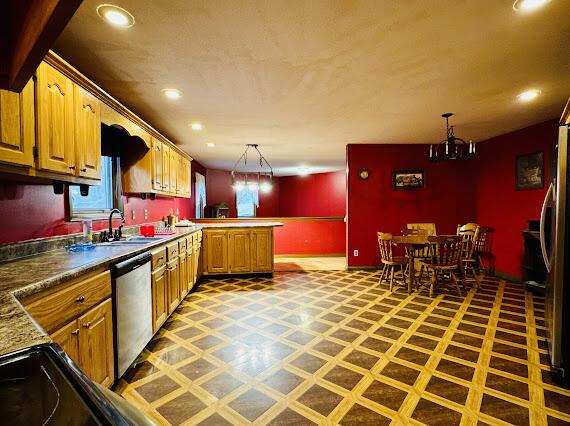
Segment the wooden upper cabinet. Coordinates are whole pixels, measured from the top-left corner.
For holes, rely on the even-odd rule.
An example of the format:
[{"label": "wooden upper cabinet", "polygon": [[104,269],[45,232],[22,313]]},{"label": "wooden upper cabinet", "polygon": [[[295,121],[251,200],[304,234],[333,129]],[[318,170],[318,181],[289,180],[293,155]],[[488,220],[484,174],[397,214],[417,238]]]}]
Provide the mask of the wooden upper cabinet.
[{"label": "wooden upper cabinet", "polygon": [[178,164],[179,155],[172,147],[169,151],[169,166],[170,186],[170,190],[169,192],[173,193],[177,193],[178,185],[178,174],[179,162]]},{"label": "wooden upper cabinet", "polygon": [[152,138],[152,177],[152,186],[154,190],[159,191],[163,191],[163,143],[154,138]]},{"label": "wooden upper cabinet", "polygon": [[229,273],[240,273],[251,272],[251,234],[248,228],[244,230],[228,230],[228,244],[229,266]]},{"label": "wooden upper cabinet", "polygon": [[98,383],[108,387],[112,385],[114,381],[113,329],[112,308],[112,302],[110,298],[93,308],[78,319],[79,337],[79,354],[81,367],[92,380]]},{"label": "wooden upper cabinet", "polygon": [[34,87],[34,82],[31,78],[21,93],[15,93],[3,90],[0,90],[0,162],[25,166],[32,166],[34,162],[33,151],[35,135]]},{"label": "wooden upper cabinet", "polygon": [[101,157],[101,109],[99,100],[95,96],[75,84],[74,89],[75,123],[75,147],[77,163],[76,175],[96,179],[100,179]]},{"label": "wooden upper cabinet", "polygon": [[170,176],[170,148],[167,144],[162,144],[162,173],[163,187],[163,191],[170,192],[170,185],[171,181]]},{"label": "wooden upper cabinet", "polygon": [[37,110],[37,140],[39,159],[39,168],[45,170],[67,174],[75,174],[74,129],[74,110],[73,87],[72,81],[46,63],[42,63],[37,72],[36,94]]}]

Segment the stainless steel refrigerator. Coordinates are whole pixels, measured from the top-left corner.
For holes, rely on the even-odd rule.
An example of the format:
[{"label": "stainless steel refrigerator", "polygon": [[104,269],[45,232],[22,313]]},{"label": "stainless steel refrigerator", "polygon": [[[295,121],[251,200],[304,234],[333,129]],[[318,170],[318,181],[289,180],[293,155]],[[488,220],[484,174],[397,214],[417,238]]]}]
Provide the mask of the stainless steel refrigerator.
[{"label": "stainless steel refrigerator", "polygon": [[558,143],[556,149],[556,154],[553,158],[555,162],[554,167],[546,197],[543,204],[540,226],[541,247],[548,274],[546,287],[545,316],[547,331],[547,338],[551,364],[555,375],[561,382],[570,383],[570,255],[570,198],[568,192],[570,182],[569,173],[569,154],[568,147],[570,116],[570,100],[560,122]]}]

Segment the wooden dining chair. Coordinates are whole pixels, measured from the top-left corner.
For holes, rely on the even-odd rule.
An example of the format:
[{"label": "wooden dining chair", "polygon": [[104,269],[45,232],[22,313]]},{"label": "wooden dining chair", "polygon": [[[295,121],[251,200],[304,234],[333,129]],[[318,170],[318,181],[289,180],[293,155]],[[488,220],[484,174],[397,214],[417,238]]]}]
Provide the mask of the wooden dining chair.
[{"label": "wooden dining chair", "polygon": [[431,259],[422,261],[428,269],[432,271],[432,277],[430,287],[430,297],[433,297],[434,290],[439,281],[439,275],[443,279],[445,274],[449,274],[459,296],[461,296],[461,294],[456,273],[460,271],[460,263],[463,241],[463,237],[455,235],[456,236],[429,236],[428,239],[433,246],[433,251]]},{"label": "wooden dining chair", "polygon": [[[474,251],[475,251],[474,255],[477,260],[477,265],[482,274],[482,280],[486,275],[487,273],[492,274],[494,273],[494,262],[495,258],[492,249],[492,243],[493,229],[488,227],[480,227],[477,240],[475,243]],[[485,265],[485,259],[488,266]]]},{"label": "wooden dining chair", "polygon": [[[427,245],[423,247],[418,247],[413,249],[413,253],[409,253],[408,248],[406,248],[406,256],[413,255],[414,259],[414,269],[419,271],[418,282],[420,282],[423,278],[425,272],[429,279],[429,273],[425,267],[421,260],[430,259],[432,254],[431,253],[431,245]],[[402,235],[416,235],[429,236],[429,232],[427,229],[417,228],[407,228],[402,231]],[[405,274],[408,274],[408,263],[405,269]]]},{"label": "wooden dining chair", "polygon": [[476,253],[477,247],[481,247],[482,242],[481,237],[485,235],[478,225],[472,237],[463,237],[463,243],[461,259],[462,273],[465,282],[470,271],[475,282],[475,288],[479,288],[483,277],[477,274],[478,258]]},{"label": "wooden dining chair", "polygon": [[395,256],[394,251],[393,234],[378,232],[377,235],[380,253],[380,257],[383,267],[379,282],[380,285],[390,274],[390,291],[393,291],[394,277],[396,267],[399,266],[402,277],[402,284],[405,284],[404,264],[405,266],[409,260],[404,256]]},{"label": "wooden dining chair", "polygon": [[427,235],[429,235],[433,236],[437,235],[436,227],[435,223],[407,223],[405,227],[409,230],[422,230],[427,231]]}]

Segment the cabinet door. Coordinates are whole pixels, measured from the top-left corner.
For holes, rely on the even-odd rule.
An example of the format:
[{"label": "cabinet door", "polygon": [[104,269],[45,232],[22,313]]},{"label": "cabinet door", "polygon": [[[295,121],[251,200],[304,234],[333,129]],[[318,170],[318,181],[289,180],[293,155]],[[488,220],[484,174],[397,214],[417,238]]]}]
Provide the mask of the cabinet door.
[{"label": "cabinet door", "polygon": [[194,279],[194,257],[193,252],[194,254],[194,249],[191,243],[190,244],[187,249],[187,272],[188,288],[189,292],[192,289],[195,282]]},{"label": "cabinet door", "polygon": [[167,319],[168,315],[168,306],[167,283],[166,265],[165,264],[152,272],[152,299],[153,311],[152,315],[153,321],[153,332],[157,332]]},{"label": "cabinet door", "polygon": [[98,383],[108,387],[112,385],[114,380],[113,336],[112,302],[110,298],[94,307],[78,319],[79,327],[79,352],[80,366],[90,379]]},{"label": "cabinet door", "polygon": [[170,192],[174,194],[177,192],[178,184],[177,178],[179,165],[178,162],[179,155],[173,148],[168,151],[170,152],[169,157],[170,162],[169,166],[170,184]]},{"label": "cabinet door", "polygon": [[168,311],[169,315],[175,310],[178,305],[180,301],[180,281],[179,266],[179,262],[178,258],[168,262],[167,266],[168,282],[167,280],[168,294],[168,305],[169,307]]},{"label": "cabinet door", "polygon": [[168,145],[162,143],[162,169],[163,191],[170,192],[170,149]]},{"label": "cabinet door", "polygon": [[271,228],[267,229],[255,229],[251,230],[251,239],[252,243],[251,247],[252,251],[252,268],[253,272],[273,272],[273,232]]},{"label": "cabinet door", "polygon": [[75,124],[75,146],[77,162],[78,166],[77,175],[84,177],[95,179],[100,179],[101,143],[101,110],[99,100],[94,96],[79,86],[75,85],[74,90]]},{"label": "cabinet door", "polygon": [[208,230],[206,234],[206,242],[205,269],[206,273],[215,274],[228,273],[228,235],[227,231],[221,230]]},{"label": "cabinet door", "polygon": [[32,166],[34,161],[33,156],[33,150],[35,135],[34,87],[34,81],[30,80],[21,93],[15,93],[8,91],[0,90],[0,162],[25,166]]},{"label": "cabinet door", "polygon": [[180,291],[180,301],[182,301],[184,297],[188,294],[189,289],[188,284],[188,269],[187,256],[185,252],[179,255],[179,269]]},{"label": "cabinet door", "polygon": [[36,86],[37,118],[37,139],[39,159],[39,168],[50,171],[67,174],[74,174],[76,169],[74,150],[74,113],[73,82],[46,63],[42,63],[38,69]]},{"label": "cabinet door", "polygon": [[229,273],[238,273],[251,272],[251,253],[250,249],[251,241],[251,235],[250,230],[245,230],[229,230],[228,235]]},{"label": "cabinet door", "polygon": [[198,280],[199,276],[200,261],[200,257],[201,243],[196,243],[193,248],[193,273],[192,280],[193,278],[192,285],[194,286]]},{"label": "cabinet door", "polygon": [[79,335],[80,331],[77,320],[74,320],[55,332],[51,336],[54,342],[60,345],[70,358],[81,368],[79,353]]},{"label": "cabinet door", "polygon": [[162,179],[163,171],[163,144],[159,141],[153,138],[152,141],[152,155],[153,169],[152,184],[154,190],[161,191],[163,188],[163,177]]}]

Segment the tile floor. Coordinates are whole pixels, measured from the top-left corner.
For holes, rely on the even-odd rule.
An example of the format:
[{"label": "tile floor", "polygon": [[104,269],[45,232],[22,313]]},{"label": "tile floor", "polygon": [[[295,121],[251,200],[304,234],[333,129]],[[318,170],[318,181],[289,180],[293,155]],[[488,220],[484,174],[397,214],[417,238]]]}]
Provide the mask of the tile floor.
[{"label": "tile floor", "polygon": [[451,294],[440,294],[432,300],[425,292],[409,295],[400,289],[390,294],[386,285],[378,286],[378,272],[326,272],[276,273],[274,278],[206,280],[184,301],[143,353],[140,364],[119,383],[117,391],[160,424],[195,424],[212,425],[241,424],[308,425],[312,424],[377,425],[397,424],[462,425],[488,424],[555,425],[570,423],[570,391],[555,386],[549,378],[544,325],[544,301],[516,285],[487,279],[479,291],[471,290],[461,298]]},{"label": "tile floor", "polygon": [[307,271],[323,271],[346,270],[346,259],[344,256],[326,257],[295,257],[275,256],[274,263],[275,271],[284,272]]}]

